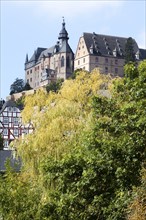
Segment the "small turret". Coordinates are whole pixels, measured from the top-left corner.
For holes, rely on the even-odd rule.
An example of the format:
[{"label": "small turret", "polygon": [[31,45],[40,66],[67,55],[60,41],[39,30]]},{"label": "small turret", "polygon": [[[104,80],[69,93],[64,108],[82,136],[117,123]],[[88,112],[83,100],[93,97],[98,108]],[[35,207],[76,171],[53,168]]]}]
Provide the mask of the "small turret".
[{"label": "small turret", "polygon": [[68,33],[65,28],[65,23],[64,18],[63,16],[62,30],[60,31],[58,39],[59,39],[61,44],[64,42],[62,41],[68,41],[69,37],[68,38]]}]

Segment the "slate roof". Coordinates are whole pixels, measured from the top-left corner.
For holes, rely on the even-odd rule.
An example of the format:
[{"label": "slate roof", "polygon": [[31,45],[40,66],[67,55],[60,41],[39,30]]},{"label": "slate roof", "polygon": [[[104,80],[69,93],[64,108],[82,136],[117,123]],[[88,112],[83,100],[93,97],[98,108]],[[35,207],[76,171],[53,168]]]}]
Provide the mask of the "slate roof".
[{"label": "slate roof", "polygon": [[62,46],[59,51],[59,52],[63,52],[64,54],[64,52],[69,53],[73,53],[73,52],[67,41],[64,41]]},{"label": "slate roof", "polygon": [[17,107],[15,102],[11,100],[7,100],[9,101],[6,101],[2,107],[1,111],[0,112],[0,113],[3,112],[6,107]]},{"label": "slate roof", "polygon": [[8,160],[10,162],[10,166],[13,168],[14,168],[15,171],[20,171],[21,166],[21,162],[20,159],[17,159],[13,157],[13,151],[11,150],[0,150],[0,172],[5,172],[6,170],[6,164]]},{"label": "slate roof", "polygon": [[27,64],[30,63],[32,64],[29,67],[29,68],[40,62],[44,55],[44,57],[46,57],[51,56],[54,52],[55,47],[57,47],[57,49],[56,53],[62,53],[64,52],[69,53],[73,53],[73,52],[67,41],[63,41],[63,45],[60,47],[59,45],[55,45],[49,48],[37,48],[37,49],[34,53],[31,58],[28,62],[28,63],[25,63],[27,67]]},{"label": "slate roof", "polygon": [[[125,54],[125,44],[128,38],[114,36],[104,35],[93,33],[83,33],[83,35],[89,54],[90,52],[90,47],[93,47],[93,53],[94,55],[109,56],[113,56],[113,51],[116,50],[117,52],[117,56],[119,57],[123,57]],[[139,49],[137,44],[135,40],[133,38],[134,42],[134,52],[135,54],[138,50]]]},{"label": "slate roof", "polygon": [[146,59],[146,49],[139,49],[140,55],[140,59]]},{"label": "slate roof", "polygon": [[46,50],[48,48],[42,48],[38,47],[34,52],[32,56],[28,62],[35,61],[37,61],[42,51]]},{"label": "slate roof", "polygon": [[47,49],[46,49],[43,51],[41,53],[38,59],[38,60],[42,60],[40,59],[44,56],[47,57],[53,53],[55,46],[55,45],[51,47]]},{"label": "slate roof", "polygon": [[[39,63],[40,63],[42,58],[45,57],[51,56],[56,53],[62,52],[71,53],[69,52],[73,53],[68,43],[68,38],[69,40],[68,34],[67,30],[66,32],[64,17],[63,19],[62,28],[59,34],[59,35],[58,39],[61,40],[57,42],[57,44],[49,48],[44,48],[38,47],[36,51],[35,50],[31,58],[28,61],[28,57],[26,54],[25,69],[25,70],[34,66]],[[60,45],[60,41],[62,45],[61,47]]]}]

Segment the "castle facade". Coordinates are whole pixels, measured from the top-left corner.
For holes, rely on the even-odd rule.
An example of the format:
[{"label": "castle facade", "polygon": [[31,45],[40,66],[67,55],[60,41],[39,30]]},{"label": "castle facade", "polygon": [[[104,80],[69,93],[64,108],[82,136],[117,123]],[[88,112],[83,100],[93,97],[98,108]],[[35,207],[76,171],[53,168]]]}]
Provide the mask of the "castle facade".
[{"label": "castle facade", "polygon": [[63,18],[62,28],[59,34],[58,40],[56,44],[53,46],[49,48],[42,48],[38,47],[34,52],[34,53],[30,59],[28,59],[28,55],[26,55],[25,68],[25,81],[30,84],[30,86],[34,89],[36,89],[42,86],[48,85],[51,81],[55,81],[59,78],[65,79],[69,78],[72,74],[74,70],[74,54],[68,42],[69,37],[65,27],[65,22]]},{"label": "castle facade", "polygon": [[[26,55],[25,68],[25,80],[34,90],[42,86],[45,86],[51,82],[55,81],[59,78],[64,79],[64,80],[70,77],[74,71],[74,70],[81,69],[91,72],[94,68],[98,68],[102,74],[110,74],[114,77],[118,76],[123,77],[124,73],[125,57],[125,46],[127,42],[128,38],[113,36],[103,35],[94,33],[84,33],[79,39],[76,51],[75,56],[68,42],[68,33],[65,27],[65,22],[63,18],[62,28],[59,34],[58,40],[55,45],[49,48],[42,48],[38,47],[30,59],[28,59],[28,55]],[[135,40],[133,38],[133,51],[136,61],[139,62],[142,60],[146,59],[146,50],[139,48]]]},{"label": "castle facade", "polygon": [[[114,36],[103,35],[97,34],[93,32],[94,33],[83,33],[83,36],[80,37],[77,48],[75,56],[74,67],[75,65],[75,70],[78,69],[83,69],[90,72],[91,71],[95,68],[99,69],[101,73],[106,74],[110,74],[115,77],[116,76],[120,76],[121,78],[124,74],[124,72],[123,68],[125,64],[125,47],[128,38],[126,38]],[[138,62],[144,59],[146,59],[146,50],[142,49],[139,49],[139,48],[135,40],[133,38],[133,50],[135,57],[136,61]]]}]

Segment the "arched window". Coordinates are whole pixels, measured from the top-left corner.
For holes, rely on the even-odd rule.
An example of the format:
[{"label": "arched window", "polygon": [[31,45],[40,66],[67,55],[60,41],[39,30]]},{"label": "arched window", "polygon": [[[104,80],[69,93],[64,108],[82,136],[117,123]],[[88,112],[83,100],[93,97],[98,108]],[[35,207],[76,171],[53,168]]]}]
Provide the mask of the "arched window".
[{"label": "arched window", "polygon": [[62,56],[61,59],[61,67],[64,67],[64,56]]},{"label": "arched window", "polygon": [[69,68],[70,66],[70,59],[68,55],[66,62],[67,67]]}]

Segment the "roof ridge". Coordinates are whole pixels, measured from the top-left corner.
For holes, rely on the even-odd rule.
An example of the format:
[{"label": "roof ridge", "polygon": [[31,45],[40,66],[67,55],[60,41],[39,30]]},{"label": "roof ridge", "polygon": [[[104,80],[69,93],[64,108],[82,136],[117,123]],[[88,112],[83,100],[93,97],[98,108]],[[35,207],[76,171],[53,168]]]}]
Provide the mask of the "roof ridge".
[{"label": "roof ridge", "polygon": [[[94,34],[100,36],[105,36],[110,37],[121,38],[126,39],[130,37],[124,37],[111,35],[103,34],[98,34],[94,32],[93,33],[89,32],[83,32],[83,36],[85,34],[89,34],[93,35]],[[134,39],[133,37],[132,39]]]}]

